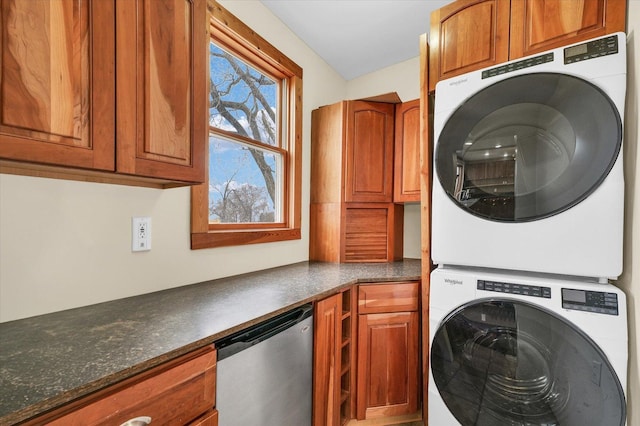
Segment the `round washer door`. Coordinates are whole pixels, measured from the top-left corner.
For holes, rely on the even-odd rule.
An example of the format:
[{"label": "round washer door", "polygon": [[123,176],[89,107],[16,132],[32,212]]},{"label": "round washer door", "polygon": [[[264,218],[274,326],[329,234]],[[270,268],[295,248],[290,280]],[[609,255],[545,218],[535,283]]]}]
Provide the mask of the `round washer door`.
[{"label": "round washer door", "polygon": [[558,426],[624,426],[626,417],[626,408],[623,390],[616,374],[605,355],[588,336],[561,317],[528,303],[510,300],[479,300],[462,306],[450,314],[435,333],[431,350],[431,366],[433,378],[442,399],[455,418],[464,426],[527,426],[531,425]]},{"label": "round washer door", "polygon": [[606,177],[616,161],[622,142],[622,122],[614,103],[600,88],[585,80],[570,75],[554,73],[535,73],[512,77],[498,82],[481,90],[462,104],[446,122],[438,138],[435,150],[435,167],[439,182],[449,197],[462,209],[479,217],[500,222],[522,222],[540,219],[559,213],[570,208],[586,198]]}]

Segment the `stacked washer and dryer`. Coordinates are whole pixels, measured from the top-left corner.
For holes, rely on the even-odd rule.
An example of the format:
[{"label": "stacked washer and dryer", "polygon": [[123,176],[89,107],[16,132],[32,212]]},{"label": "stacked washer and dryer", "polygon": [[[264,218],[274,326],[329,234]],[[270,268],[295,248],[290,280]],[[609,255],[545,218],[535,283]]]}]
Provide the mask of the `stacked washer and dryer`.
[{"label": "stacked washer and dryer", "polygon": [[434,117],[434,180],[432,200],[432,258],[437,267],[430,276],[430,353],[428,414],[429,426],[530,426],[624,426],[626,422],[627,342],[626,295],[608,281],[617,279],[622,271],[624,189],[622,144],[626,78],[626,37],[619,32],[442,81],[437,84]]}]

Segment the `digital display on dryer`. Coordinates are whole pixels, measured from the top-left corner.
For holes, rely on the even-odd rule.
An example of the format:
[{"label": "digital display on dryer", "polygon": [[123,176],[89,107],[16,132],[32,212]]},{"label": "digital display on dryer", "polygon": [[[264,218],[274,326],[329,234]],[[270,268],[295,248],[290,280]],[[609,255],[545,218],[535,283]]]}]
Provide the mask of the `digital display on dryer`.
[{"label": "digital display on dryer", "polygon": [[563,289],[563,300],[585,304],[586,302],[586,292],[581,290]]},{"label": "digital display on dryer", "polygon": [[565,49],[565,57],[571,57],[588,53],[587,45],[586,44],[582,44],[580,45],[579,45],[568,48]]},{"label": "digital display on dryer", "polygon": [[564,288],[562,290],[562,307],[565,309],[577,310],[595,313],[613,315],[618,315],[618,299],[616,293],[611,293]]},{"label": "digital display on dryer", "polygon": [[618,53],[618,40],[617,36],[613,35],[611,36],[591,41],[577,45],[568,47],[564,49],[564,63],[567,64],[592,59],[599,57]]}]

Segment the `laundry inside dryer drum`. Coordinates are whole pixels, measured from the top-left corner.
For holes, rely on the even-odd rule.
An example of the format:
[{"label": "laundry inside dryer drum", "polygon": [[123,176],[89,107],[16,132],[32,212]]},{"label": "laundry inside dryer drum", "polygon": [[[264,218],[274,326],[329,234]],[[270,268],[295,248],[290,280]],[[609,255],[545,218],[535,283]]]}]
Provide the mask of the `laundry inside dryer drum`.
[{"label": "laundry inside dryer drum", "polygon": [[477,216],[496,221],[518,222],[536,220],[562,212],[583,200],[605,179],[618,157],[622,141],[622,126],[620,117],[612,101],[602,90],[585,80],[564,74],[540,73],[517,76],[500,81],[482,90],[463,103],[446,122],[436,144],[436,170],[440,182],[449,197],[460,207]]},{"label": "laundry inside dryer drum", "polygon": [[485,300],[464,305],[447,317],[435,334],[431,351],[431,365],[434,382],[448,409],[463,426],[604,426],[623,426],[626,418],[624,393],[615,372],[604,354],[589,337],[557,315],[524,302]]}]

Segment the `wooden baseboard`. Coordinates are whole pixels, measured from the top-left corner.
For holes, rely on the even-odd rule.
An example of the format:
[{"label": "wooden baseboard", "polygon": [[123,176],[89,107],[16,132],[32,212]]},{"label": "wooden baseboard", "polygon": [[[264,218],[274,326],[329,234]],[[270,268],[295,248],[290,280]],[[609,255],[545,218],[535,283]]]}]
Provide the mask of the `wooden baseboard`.
[{"label": "wooden baseboard", "polygon": [[422,416],[421,411],[412,414],[390,417],[365,420],[359,420],[353,419],[346,423],[346,426],[419,426],[423,425]]}]

